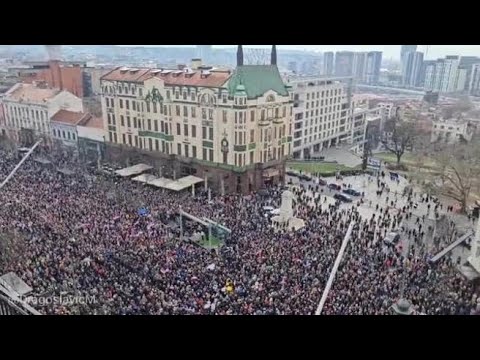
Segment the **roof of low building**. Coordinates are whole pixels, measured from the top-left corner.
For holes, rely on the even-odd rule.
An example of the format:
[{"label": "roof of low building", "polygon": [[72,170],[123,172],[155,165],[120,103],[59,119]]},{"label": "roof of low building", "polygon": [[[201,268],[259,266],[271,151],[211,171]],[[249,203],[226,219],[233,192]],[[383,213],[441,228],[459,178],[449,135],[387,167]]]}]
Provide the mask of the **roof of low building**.
[{"label": "roof of low building", "polygon": [[6,92],[5,97],[8,100],[29,103],[42,103],[54,97],[59,94],[61,90],[57,88],[42,87],[38,87],[36,84],[18,83],[11,88]]},{"label": "roof of low building", "polygon": [[64,109],[60,110],[52,116],[51,121],[72,125],[76,125],[80,123],[83,119],[87,117],[91,117],[91,115],[87,113],[79,112],[74,112],[67,110],[62,110]]}]

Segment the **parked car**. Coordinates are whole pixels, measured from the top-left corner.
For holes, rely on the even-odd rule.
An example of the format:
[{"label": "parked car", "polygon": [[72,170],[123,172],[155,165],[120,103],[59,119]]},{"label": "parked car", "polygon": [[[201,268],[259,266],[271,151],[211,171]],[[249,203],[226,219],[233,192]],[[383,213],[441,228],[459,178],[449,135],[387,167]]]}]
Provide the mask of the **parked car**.
[{"label": "parked car", "polygon": [[327,182],[324,180],[320,178],[318,180],[319,185],[322,185],[323,186],[327,185]]},{"label": "parked car", "polygon": [[343,202],[348,202],[348,203],[353,201],[351,197],[345,194],[341,193],[336,193],[334,196],[334,198]]},{"label": "parked car", "polygon": [[388,244],[397,244],[400,239],[400,234],[399,234],[395,232],[389,232],[385,238],[384,237],[384,242]]},{"label": "parked car", "polygon": [[332,190],[336,190],[339,191],[341,190],[341,186],[333,183],[329,183],[331,184],[328,184],[328,188]]},{"label": "parked car", "polygon": [[359,196],[362,194],[358,191],[354,189],[350,188],[349,189],[345,189],[344,188],[343,193],[354,196]]},{"label": "parked car", "polygon": [[301,174],[300,176],[299,174],[299,179],[302,180],[307,181],[311,181],[312,179],[313,178],[309,175],[305,174]]},{"label": "parked car", "polygon": [[300,175],[295,172],[291,170],[287,170],[286,173],[287,175],[297,177]]}]

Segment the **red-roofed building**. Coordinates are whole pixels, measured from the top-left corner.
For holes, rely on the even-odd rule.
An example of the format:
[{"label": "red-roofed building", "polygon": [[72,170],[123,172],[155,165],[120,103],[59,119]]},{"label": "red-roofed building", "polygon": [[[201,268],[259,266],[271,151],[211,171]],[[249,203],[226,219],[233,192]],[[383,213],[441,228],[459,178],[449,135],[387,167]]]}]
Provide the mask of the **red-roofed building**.
[{"label": "red-roofed building", "polygon": [[77,130],[77,125],[87,122],[92,116],[91,114],[80,112],[75,112],[61,109],[50,118],[51,125],[51,129],[53,138],[58,141],[67,146],[77,146],[78,137]]},{"label": "red-roofed building", "polygon": [[26,71],[22,71],[18,74],[23,83],[30,83],[44,81],[48,84],[49,87],[56,88],[67,91],[81,98],[84,96],[83,81],[83,68],[77,65],[70,65],[64,64],[60,61],[56,60],[51,60],[44,66],[37,68],[33,68]]}]

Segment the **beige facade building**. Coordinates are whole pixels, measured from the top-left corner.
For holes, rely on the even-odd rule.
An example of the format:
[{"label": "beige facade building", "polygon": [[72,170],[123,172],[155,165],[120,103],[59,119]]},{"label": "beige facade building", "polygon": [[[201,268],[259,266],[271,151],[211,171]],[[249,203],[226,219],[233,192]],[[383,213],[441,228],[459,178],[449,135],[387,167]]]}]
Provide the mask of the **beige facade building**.
[{"label": "beige facade building", "polygon": [[[47,141],[51,138],[51,134],[50,118],[60,110],[68,110],[78,112],[83,111],[83,107],[82,100],[69,92],[47,87],[43,84],[39,83],[30,84],[18,83],[8,90],[3,100],[5,115],[5,121],[7,136],[17,141],[30,143],[35,139],[39,137],[44,137]],[[29,139],[22,139],[22,136],[27,136]]]},{"label": "beige facade building", "polygon": [[112,153],[130,149],[141,156],[150,155],[151,162],[155,159],[160,169],[170,168],[170,175],[174,177],[190,174],[205,178],[222,192],[248,192],[262,187],[266,184],[284,181],[284,162],[291,151],[292,131],[292,105],[288,87],[283,82],[276,65],[276,50],[272,50],[272,65],[243,65],[242,50],[240,46],[237,58],[238,66],[234,71],[220,70],[205,66],[197,59],[190,66],[177,69],[148,69],[118,68],[104,75],[101,80],[104,127],[107,131],[106,138]]},{"label": "beige facade building", "polygon": [[299,77],[287,79],[287,83],[292,86],[293,113],[294,117],[293,142],[293,158],[307,159],[314,154],[327,148],[348,142],[351,135],[352,127],[351,117],[352,77]]}]

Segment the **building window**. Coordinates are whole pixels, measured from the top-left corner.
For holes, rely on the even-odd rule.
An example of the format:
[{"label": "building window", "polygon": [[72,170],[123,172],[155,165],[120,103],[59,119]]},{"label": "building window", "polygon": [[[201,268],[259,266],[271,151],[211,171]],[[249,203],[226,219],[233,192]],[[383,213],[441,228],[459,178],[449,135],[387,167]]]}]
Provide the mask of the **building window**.
[{"label": "building window", "polygon": [[176,115],[179,116],[180,116],[180,106],[178,105],[176,105]]},{"label": "building window", "polygon": [[127,127],[130,128],[131,126],[130,118],[131,117],[127,116]]},{"label": "building window", "polygon": [[195,158],[197,157],[196,146],[192,146],[192,157]]},{"label": "building window", "polygon": [[117,133],[112,134],[114,135],[114,143],[117,143]]},{"label": "building window", "polygon": [[119,99],[119,104],[120,108],[124,109],[123,108],[123,99]]},{"label": "building window", "polygon": [[207,118],[207,112],[205,108],[202,108],[202,119],[206,120]]},{"label": "building window", "polygon": [[275,118],[278,118],[279,116],[279,108],[277,108],[279,107],[275,108]]},{"label": "building window", "polygon": [[113,142],[113,137],[112,132],[109,132],[109,141],[112,142]]},{"label": "building window", "polygon": [[126,144],[126,134],[122,134],[122,143],[125,144]]},{"label": "building window", "polygon": [[177,155],[181,155],[181,144],[177,144]]},{"label": "building window", "polygon": [[147,130],[150,131],[151,131],[151,119],[147,119]]},{"label": "building window", "polygon": [[116,125],[115,115],[112,114],[112,125]]},{"label": "building window", "polygon": [[75,133],[72,133],[72,139],[75,140],[76,140],[76,138]]},{"label": "building window", "polygon": [[181,126],[178,122],[176,125],[177,131],[177,135],[181,135]]},{"label": "building window", "polygon": [[56,129],[53,129],[53,134],[56,138]]},{"label": "building window", "polygon": [[207,129],[206,127],[202,127],[202,139],[207,139]]},{"label": "building window", "polygon": [[209,130],[209,140],[213,140],[213,127],[210,127]]},{"label": "building window", "polygon": [[207,148],[203,148],[202,158],[203,160],[207,160]]},{"label": "building window", "polygon": [[187,137],[188,137],[188,124],[184,124],[184,136]]},{"label": "building window", "polygon": [[152,103],[153,111],[155,113],[157,113],[158,109],[157,111],[157,103],[155,102]]},{"label": "building window", "polygon": [[130,106],[129,105],[129,100],[125,100],[125,105],[127,110],[129,110]]},{"label": "building window", "polygon": [[192,125],[192,135],[191,133],[192,138],[196,138],[196,125]]},{"label": "building window", "polygon": [[261,111],[261,119],[262,121],[265,120],[265,111],[263,108]]},{"label": "building window", "polygon": [[189,148],[188,144],[185,144],[184,147],[185,153],[185,157],[189,157]]},{"label": "building window", "polygon": [[148,138],[149,148],[148,148],[150,151],[153,150],[152,139],[153,138]]},{"label": "building window", "polygon": [[134,138],[135,146],[138,147],[139,146],[138,141],[138,136],[135,135]]},{"label": "building window", "polygon": [[158,120],[154,119],[153,124],[154,122],[154,131],[157,132],[158,132]]},{"label": "building window", "polygon": [[62,138],[66,139],[66,136],[65,131],[62,131]]},{"label": "building window", "polygon": [[196,111],[195,107],[192,107],[191,110],[191,114],[192,118],[195,118],[196,116]]},{"label": "building window", "polygon": [[183,93],[183,100],[187,100],[187,93],[185,90]]},{"label": "building window", "polygon": [[160,125],[161,123],[161,128],[160,128],[162,133],[166,132],[164,130],[164,123],[162,120],[161,122]]},{"label": "building window", "polygon": [[136,102],[134,101],[132,101],[132,110],[136,111]]},{"label": "building window", "polygon": [[250,164],[253,164],[254,162],[254,151],[251,151],[250,154]]},{"label": "building window", "polygon": [[146,102],[146,108],[147,112],[150,112],[150,102]]},{"label": "building window", "polygon": [[169,99],[170,99],[170,90],[167,90],[166,93],[166,98]]},{"label": "building window", "polygon": [[[183,115],[184,117],[188,117],[188,110],[187,106],[183,106]],[[186,95],[185,92],[184,95]],[[185,97],[186,99],[186,96]]]},{"label": "building window", "polygon": [[214,155],[213,157],[214,152],[213,154],[213,149],[209,149],[209,161],[212,162],[214,161]]},{"label": "building window", "polygon": [[159,140],[157,139],[155,139],[155,150],[158,151],[159,151]]},{"label": "building window", "polygon": [[253,110],[251,110],[251,114],[250,118],[251,122],[254,122],[255,120],[255,111]]},{"label": "building window", "polygon": [[137,128],[137,121],[136,117],[133,117],[133,127],[136,128]]},{"label": "building window", "polygon": [[213,118],[213,109],[210,109],[208,110],[209,114],[209,120],[212,120]]},{"label": "building window", "polygon": [[120,114],[121,126],[125,126],[124,117],[125,116],[121,115]]}]

